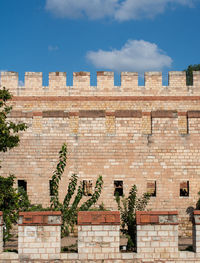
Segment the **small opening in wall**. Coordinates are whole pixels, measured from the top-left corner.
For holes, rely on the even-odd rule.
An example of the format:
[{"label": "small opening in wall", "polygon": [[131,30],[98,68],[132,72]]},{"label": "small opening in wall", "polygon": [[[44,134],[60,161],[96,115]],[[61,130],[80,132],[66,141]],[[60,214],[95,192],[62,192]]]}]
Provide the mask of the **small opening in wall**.
[{"label": "small opening in wall", "polygon": [[90,180],[83,180],[83,194],[86,196],[91,196],[92,194],[92,181]]},{"label": "small opening in wall", "polygon": [[180,183],[180,196],[187,196],[185,197],[189,196],[189,181],[184,181]]},{"label": "small opening in wall", "polygon": [[24,190],[27,194],[27,182],[24,180],[18,180],[18,191],[20,191],[20,189]]},{"label": "small opening in wall", "polygon": [[147,192],[151,195],[149,196],[156,197],[156,181],[151,181],[147,182]]},{"label": "small opening in wall", "polygon": [[123,195],[123,181],[116,180],[115,182],[114,180],[114,195],[124,196]]},{"label": "small opening in wall", "polygon": [[52,180],[49,180],[49,190],[50,196],[53,196],[53,187]]}]

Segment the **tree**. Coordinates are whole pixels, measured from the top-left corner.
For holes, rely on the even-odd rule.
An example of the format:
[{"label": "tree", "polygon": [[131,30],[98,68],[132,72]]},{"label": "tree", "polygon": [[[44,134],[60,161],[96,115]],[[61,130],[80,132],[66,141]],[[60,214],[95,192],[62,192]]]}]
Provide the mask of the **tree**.
[{"label": "tree", "polygon": [[[5,178],[1,176],[0,177],[0,211],[2,211],[5,224],[6,224],[6,228],[4,232],[4,241],[10,237],[10,231],[12,224],[16,222],[18,215],[19,207],[23,207],[26,202],[25,200],[26,198],[23,192],[18,193],[14,186],[14,176],[10,175],[9,177]],[[7,119],[9,114],[12,110],[12,106],[7,106],[7,101],[13,97],[8,90],[4,87],[3,89],[0,89],[0,152],[5,152],[9,149],[13,148],[19,144],[19,132],[26,130],[27,127],[25,123],[15,123]]]},{"label": "tree", "polygon": [[7,120],[8,116],[12,109],[12,106],[7,106],[7,101],[11,99],[13,97],[12,96],[8,90],[4,88],[0,90],[0,152],[5,152],[9,149],[13,148],[19,144],[19,131],[23,131],[27,129],[27,125],[24,123],[16,123]]},{"label": "tree", "polygon": [[189,85],[193,85],[193,71],[199,71],[200,69],[200,64],[196,64],[192,65],[189,65],[187,69],[185,70],[186,72],[186,84]]},{"label": "tree", "polygon": [[20,210],[26,210],[30,205],[27,195],[23,189],[22,188],[19,192],[15,187],[14,189],[14,182],[15,176],[11,175],[6,178],[0,176],[0,211],[3,211],[3,217],[6,228],[4,230],[4,234],[3,236],[4,242],[10,238],[10,231],[12,227],[13,224],[17,222],[19,209]]},{"label": "tree", "polygon": [[119,212],[120,210],[121,219],[122,233],[126,235],[128,239],[127,246],[127,250],[133,250],[136,245],[136,211],[143,211],[147,205],[148,202],[150,198],[150,194],[148,193],[144,193],[139,199],[137,196],[137,188],[134,184],[130,190],[128,197],[122,196],[122,201],[118,193],[115,195],[115,199],[117,203],[118,207]]},{"label": "tree", "polygon": [[[95,204],[98,200],[100,196],[103,184],[102,176],[99,176],[96,182],[94,192],[91,197],[78,208],[78,206],[83,196],[83,186],[80,182],[77,191],[76,195],[75,193],[77,186],[78,180],[78,176],[75,174],[72,175],[69,183],[67,193],[62,203],[59,202],[59,183],[61,179],[63,173],[66,166],[67,154],[67,148],[66,144],[63,144],[61,149],[59,153],[59,161],[55,170],[52,177],[51,184],[51,190],[52,194],[50,202],[50,206],[52,210],[60,210],[62,213],[62,225],[61,230],[62,236],[68,236],[71,230],[73,232],[74,226],[77,222],[77,217],[78,211],[84,211],[89,210],[91,206]],[[73,197],[73,203],[70,202]]]}]

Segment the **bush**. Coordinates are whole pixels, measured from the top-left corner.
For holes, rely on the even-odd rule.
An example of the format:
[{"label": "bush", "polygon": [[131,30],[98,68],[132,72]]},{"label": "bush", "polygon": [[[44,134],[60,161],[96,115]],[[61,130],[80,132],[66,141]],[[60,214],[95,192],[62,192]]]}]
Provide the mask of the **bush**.
[{"label": "bush", "polygon": [[128,239],[127,246],[127,250],[133,250],[136,245],[136,211],[144,211],[150,198],[150,194],[146,193],[145,192],[141,198],[137,198],[137,188],[134,184],[130,190],[128,197],[122,196],[122,198],[117,194],[116,193],[115,199],[117,203],[118,207],[119,212],[120,210],[121,219],[122,233],[125,234]]},{"label": "bush", "polygon": [[[57,165],[56,169],[53,174],[51,184],[52,191],[51,202],[50,200],[51,205],[50,206],[52,210],[60,210],[62,213],[62,225],[61,229],[62,237],[67,235],[74,230],[74,225],[77,224],[77,215],[79,210],[82,211],[89,210],[98,200],[101,193],[103,182],[102,176],[99,176],[96,182],[94,192],[91,197],[78,208],[78,206],[83,196],[83,188],[82,183],[79,184],[76,196],[75,193],[77,186],[78,180],[78,176],[75,174],[72,175],[69,183],[67,193],[64,199],[63,203],[60,203],[58,193],[59,187],[59,183],[61,179],[63,173],[66,166],[67,154],[67,148],[66,144],[63,144],[61,149],[59,153],[59,161]],[[74,201],[71,203],[71,199]]]},{"label": "bush", "polygon": [[11,236],[10,232],[14,223],[17,223],[18,217],[18,212],[20,211],[27,210],[30,205],[27,195],[23,189],[22,189],[18,191],[17,190],[14,186],[14,181],[15,177],[12,175],[8,176],[10,177],[5,178],[1,176],[0,177],[0,186],[1,184],[0,191],[0,209],[3,213],[3,217],[5,225],[3,238],[4,242],[10,238]]}]

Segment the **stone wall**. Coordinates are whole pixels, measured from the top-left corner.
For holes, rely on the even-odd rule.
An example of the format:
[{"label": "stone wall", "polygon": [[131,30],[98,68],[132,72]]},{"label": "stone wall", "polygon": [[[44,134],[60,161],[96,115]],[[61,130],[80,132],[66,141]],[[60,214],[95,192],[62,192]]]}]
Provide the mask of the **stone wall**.
[{"label": "stone wall", "polygon": [[18,233],[18,249],[19,259],[26,261],[39,259],[44,260],[55,260],[60,258],[61,246],[61,212],[44,211],[44,212],[19,212]]},{"label": "stone wall", "polygon": [[1,211],[0,213],[0,253],[2,253],[3,249],[3,215]]},{"label": "stone wall", "polygon": [[153,258],[158,259],[165,258],[169,259],[170,258],[176,258],[178,254],[178,213],[173,211],[169,212],[165,212],[159,211],[155,212],[150,211],[150,212],[136,212],[137,228],[137,253],[143,253],[145,257],[149,257],[153,256]]},{"label": "stone wall", "polygon": [[91,212],[79,212],[78,217],[78,248],[79,258],[87,260],[100,260],[109,259],[112,253],[113,258],[115,254],[119,254],[120,240],[120,216],[119,212],[113,212],[109,211],[101,212]]},{"label": "stone wall", "polygon": [[[178,251],[178,216],[177,212],[169,211],[164,211],[137,212],[137,252],[121,253],[119,250],[119,212],[108,211],[93,212],[80,212],[78,216],[78,253],[60,253],[60,231],[60,225],[56,230],[55,225],[60,224],[60,215],[56,212],[27,212],[20,214],[19,222],[21,226],[19,226],[18,253],[6,252],[0,252],[0,263],[40,263],[44,262],[53,263],[59,262],[64,263],[103,263],[148,263],[146,262],[155,263],[196,263],[200,262],[199,242],[195,242],[195,247],[196,251]],[[200,211],[195,211],[194,215],[195,219],[194,224],[198,226]],[[194,229],[195,240],[199,241],[200,237],[200,231]],[[56,254],[52,253],[56,246],[57,249]],[[52,237],[57,237],[53,242]],[[43,232],[40,231],[43,226]]]},{"label": "stone wall", "polygon": [[[13,109],[9,119],[27,123],[29,128],[21,134],[20,146],[0,155],[2,162],[0,174],[4,176],[14,173],[17,179],[27,181],[27,192],[32,203],[40,203],[45,206],[49,206],[50,196],[49,182],[58,160],[58,153],[63,143],[67,143],[68,151],[68,162],[59,188],[60,200],[64,199],[71,174],[78,173],[80,181],[87,180],[91,182],[93,191],[97,175],[103,175],[104,185],[99,203],[103,202],[106,207],[115,210],[117,206],[114,199],[115,181],[123,181],[123,193],[127,195],[132,185],[137,185],[139,195],[149,190],[148,185],[154,185],[155,195],[151,197],[148,208],[155,210],[178,210],[182,228],[181,235],[192,235],[192,226],[187,212],[194,208],[198,197],[200,181],[200,166],[199,162],[200,146],[200,72],[194,72],[194,86],[186,86],[185,72],[169,72],[169,86],[163,86],[161,73],[145,73],[145,86],[138,86],[138,73],[121,73],[121,86],[114,86],[114,74],[110,72],[97,72],[97,87],[90,87],[90,74],[84,72],[74,73],[73,86],[67,86],[66,81],[66,73],[49,73],[49,85],[44,87],[42,83],[42,73],[25,73],[25,87],[18,86],[18,74],[11,72],[2,72],[0,85],[10,89],[14,96],[11,102]],[[89,196],[84,196],[83,201],[87,200]],[[180,194],[182,188],[183,195]]]}]

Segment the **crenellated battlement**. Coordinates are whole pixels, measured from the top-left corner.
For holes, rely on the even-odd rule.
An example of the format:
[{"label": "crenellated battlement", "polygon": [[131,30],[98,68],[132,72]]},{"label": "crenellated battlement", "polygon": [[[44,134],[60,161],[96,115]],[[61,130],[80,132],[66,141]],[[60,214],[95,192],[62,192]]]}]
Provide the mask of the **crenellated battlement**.
[{"label": "crenellated battlement", "polygon": [[66,72],[49,72],[49,81],[48,86],[43,86],[43,77],[41,72],[25,72],[25,81],[24,86],[20,86],[19,83],[18,73],[14,72],[1,72],[1,87],[5,87],[9,89],[14,96],[134,96],[132,95],[141,96],[157,95],[162,96],[174,96],[178,95],[187,96],[193,95],[200,96],[200,71],[193,72],[193,86],[186,86],[186,72],[172,71],[168,74],[169,83],[168,86],[163,86],[162,81],[162,72],[146,72],[144,75],[144,86],[138,86],[138,73],[134,72],[121,72],[121,86],[114,86],[114,72],[99,71],[97,74],[97,86],[90,86],[90,72],[73,72],[73,86],[67,86],[67,76]]}]

